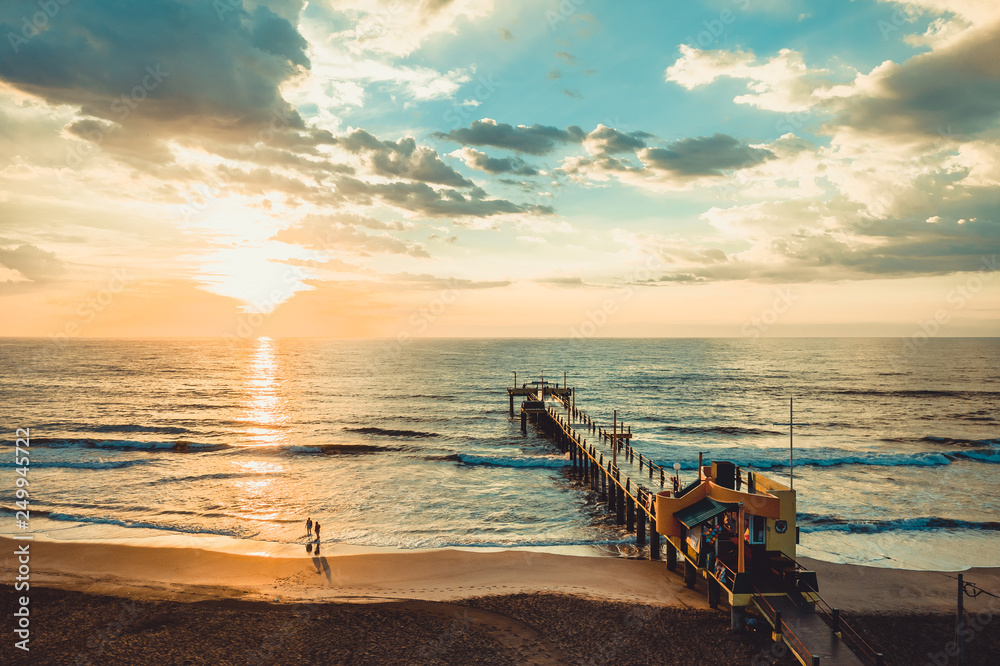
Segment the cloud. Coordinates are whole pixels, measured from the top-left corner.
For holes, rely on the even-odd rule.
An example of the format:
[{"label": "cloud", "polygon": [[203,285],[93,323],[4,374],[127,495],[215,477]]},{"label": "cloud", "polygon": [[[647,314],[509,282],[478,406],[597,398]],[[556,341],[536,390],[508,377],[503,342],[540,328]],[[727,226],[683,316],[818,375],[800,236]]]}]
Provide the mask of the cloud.
[{"label": "cloud", "polygon": [[347,136],[336,140],[337,145],[352,153],[365,155],[367,166],[377,175],[391,177],[403,177],[408,179],[457,187],[470,187],[474,184],[462,176],[451,167],[442,162],[436,151],[426,147],[417,147],[414,138],[404,138],[397,142],[381,141],[364,130],[358,129]]},{"label": "cloud", "polygon": [[529,176],[538,175],[538,170],[526,163],[518,157],[494,158],[472,148],[464,147],[455,151],[451,155],[462,159],[468,167],[494,174],[509,173],[514,175]]},{"label": "cloud", "polygon": [[543,155],[554,151],[559,144],[581,143],[586,135],[578,126],[570,126],[565,131],[555,127],[536,124],[529,127],[524,125],[513,126],[487,118],[473,122],[469,128],[458,128],[447,133],[437,132],[433,136],[442,140],[451,141],[468,146],[491,146],[534,155]]},{"label": "cloud", "polygon": [[[280,96],[279,85],[310,66],[306,41],[288,20],[259,5],[251,11],[225,3],[215,3],[227,8],[221,17],[212,3],[177,0],[148,0],[140,10],[125,0],[77,0],[60,6],[59,12],[38,35],[18,45],[18,52],[0,59],[0,79],[51,102],[82,106],[85,114],[124,123],[140,118],[171,122],[187,118],[211,118],[242,125],[267,121],[277,109],[293,117],[293,124],[301,127],[301,121]],[[21,33],[21,19],[40,10],[35,0],[13,0],[0,6],[0,34]]]},{"label": "cloud", "polygon": [[415,288],[424,289],[490,289],[504,287],[511,285],[510,280],[494,281],[481,281],[457,278],[443,278],[427,274],[417,274],[402,272],[389,276],[389,280],[405,284]]},{"label": "cloud", "polygon": [[369,51],[405,57],[417,50],[432,36],[443,34],[457,34],[460,21],[475,21],[490,15],[493,10],[493,0],[415,0],[411,2],[401,2],[397,0],[319,0],[319,4],[326,6],[338,13],[337,25],[349,24],[351,28],[335,33],[332,37],[344,43],[355,51]]},{"label": "cloud", "polygon": [[571,54],[565,51],[558,51],[555,55],[556,57],[561,59],[569,65],[574,66],[578,65],[576,58]]},{"label": "cloud", "polygon": [[371,205],[377,200],[392,206],[431,217],[483,217],[511,213],[525,213],[547,215],[554,212],[550,206],[530,205],[521,205],[502,199],[491,199],[481,188],[473,187],[466,194],[453,189],[437,190],[422,182],[412,183],[391,182],[387,183],[370,183],[350,177],[341,177],[335,181],[333,191],[325,196],[324,202],[328,204],[347,202],[366,206]]},{"label": "cloud", "polygon": [[720,280],[747,279],[770,281],[822,281],[935,275],[982,270],[984,259],[1000,252],[1000,225],[996,218],[970,220],[946,213],[934,224],[927,224],[926,216],[873,220],[865,215],[863,208],[841,197],[822,203],[806,200],[765,202],[728,208],[712,208],[701,217],[730,240],[743,239],[751,247],[728,255],[727,261],[690,268],[685,271],[707,279]]},{"label": "cloud", "polygon": [[722,77],[746,80],[748,93],[734,98],[734,102],[774,111],[789,112],[806,110],[815,102],[811,94],[822,82],[817,78],[828,70],[807,68],[800,53],[784,48],[771,59],[758,64],[756,56],[750,51],[702,50],[686,45],[680,45],[681,57],[665,71],[665,81],[679,84],[689,90],[709,84]]},{"label": "cloud", "polygon": [[326,251],[341,251],[367,255],[373,253],[401,254],[424,258],[430,257],[423,245],[403,241],[388,234],[373,235],[360,230],[358,226],[371,226],[365,222],[369,219],[349,216],[330,216],[308,215],[298,223],[275,234],[271,239],[283,242]]},{"label": "cloud", "polygon": [[36,282],[42,282],[54,279],[66,273],[66,265],[52,252],[48,252],[30,244],[23,244],[12,250],[0,248],[0,265],[18,272],[28,280]]},{"label": "cloud", "polygon": [[614,154],[634,152],[646,146],[646,140],[652,137],[650,133],[640,132],[623,133],[614,128],[599,124],[595,129],[587,135],[582,143],[589,154],[596,156],[603,156]]},{"label": "cloud", "polygon": [[997,126],[1000,117],[1000,21],[991,25],[965,31],[962,37],[932,51],[914,56],[902,64],[886,61],[867,74],[859,74],[851,84],[835,87],[820,94],[824,104],[835,114],[826,129],[833,134],[842,127],[866,134],[890,134],[913,137],[972,136]]},{"label": "cloud", "polygon": [[710,137],[685,138],[675,141],[665,148],[649,148],[642,151],[639,156],[650,170],[668,172],[673,175],[682,177],[722,175],[724,171],[738,169],[756,164],[775,156],[767,149],[754,148],[728,135],[717,133]]},{"label": "cloud", "polygon": [[577,276],[552,276],[550,277],[542,277],[531,280],[536,283],[551,286],[573,288],[587,286],[582,278]]}]

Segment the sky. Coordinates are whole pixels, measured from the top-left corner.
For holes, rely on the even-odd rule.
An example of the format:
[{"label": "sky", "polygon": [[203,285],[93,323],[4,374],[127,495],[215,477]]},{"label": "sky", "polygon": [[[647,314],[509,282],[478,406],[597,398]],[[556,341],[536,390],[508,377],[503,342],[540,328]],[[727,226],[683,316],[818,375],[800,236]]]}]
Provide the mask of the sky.
[{"label": "sky", "polygon": [[0,335],[56,337],[207,336],[416,337],[773,336],[994,336],[1000,333],[1000,280],[995,280],[1000,239],[1000,5],[993,0],[721,0],[616,3],[593,0],[5,0],[0,12]]}]

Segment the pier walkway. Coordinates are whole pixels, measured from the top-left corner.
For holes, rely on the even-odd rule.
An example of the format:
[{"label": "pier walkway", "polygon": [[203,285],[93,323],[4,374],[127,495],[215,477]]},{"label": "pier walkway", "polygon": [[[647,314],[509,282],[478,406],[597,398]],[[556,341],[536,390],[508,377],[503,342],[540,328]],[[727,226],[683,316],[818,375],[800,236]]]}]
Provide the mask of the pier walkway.
[{"label": "pier walkway", "polygon": [[[521,431],[526,432],[529,419],[570,459],[570,474],[587,486],[620,525],[636,535],[636,546],[642,548],[648,545],[649,560],[660,560],[661,536],[656,530],[656,494],[664,490],[679,491],[677,478],[633,448],[631,427],[619,424],[616,411],[611,430],[601,426],[575,405],[575,390],[567,386],[564,376],[563,386],[541,381],[507,389],[511,418],[515,418],[515,396],[523,399],[520,408]],[[810,572],[813,585],[803,588],[794,586],[783,592],[753,590],[752,603],[772,627],[774,639],[782,642],[804,666],[837,665],[850,666],[861,665],[882,666],[884,658],[839,618],[839,611],[828,606],[816,592],[815,575]],[[683,559],[685,585],[694,589],[698,575],[706,579],[709,607],[717,608],[723,591],[732,592],[734,572],[721,562],[722,576],[701,570],[665,538],[667,570],[675,571],[679,553]],[[742,609],[734,608],[734,631],[737,619],[742,626]],[[788,560],[792,567],[802,568],[793,560]]]}]

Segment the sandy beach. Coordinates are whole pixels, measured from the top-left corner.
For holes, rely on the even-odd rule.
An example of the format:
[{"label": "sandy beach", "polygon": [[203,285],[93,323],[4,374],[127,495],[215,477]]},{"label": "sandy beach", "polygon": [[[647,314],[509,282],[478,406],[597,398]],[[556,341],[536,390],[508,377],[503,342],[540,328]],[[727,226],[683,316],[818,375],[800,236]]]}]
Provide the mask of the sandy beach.
[{"label": "sandy beach", "polygon": [[[709,610],[702,589],[690,590],[660,562],[518,550],[479,551],[457,550],[358,553],[330,550],[319,557],[295,556],[284,550],[265,554],[222,552],[200,548],[38,540],[31,543],[32,661],[44,656],[45,663],[247,663],[597,663],[750,663],[756,656],[774,657],[767,633],[738,637],[728,632],[728,609]],[[956,581],[947,574],[869,568],[802,560],[817,571],[824,597],[889,653],[917,650],[916,657],[888,658],[886,663],[913,663],[925,653],[944,648],[953,626]],[[971,649],[996,649],[1000,625],[986,622],[999,608],[980,599],[968,600],[967,610],[982,615],[966,664],[983,663]],[[1000,570],[966,571],[966,578],[989,590],[1000,589]],[[1,538],[5,571],[15,570],[14,540]],[[927,646],[905,635],[919,624]],[[5,614],[13,613],[13,590],[7,586]]]}]

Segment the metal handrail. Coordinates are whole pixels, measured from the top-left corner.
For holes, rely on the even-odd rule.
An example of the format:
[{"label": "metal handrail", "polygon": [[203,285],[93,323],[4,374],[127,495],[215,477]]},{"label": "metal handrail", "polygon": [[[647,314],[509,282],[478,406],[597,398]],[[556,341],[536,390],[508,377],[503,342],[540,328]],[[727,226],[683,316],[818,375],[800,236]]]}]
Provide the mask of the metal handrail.
[{"label": "metal handrail", "polygon": [[[869,663],[877,666],[881,663],[880,658],[881,653],[877,651],[851,626],[842,618],[842,617],[837,620],[842,639],[846,641],[849,640],[854,646],[859,656]],[[832,629],[834,625],[833,609],[818,593],[814,591],[818,599],[817,606],[825,617],[827,618]]]},{"label": "metal handrail", "polygon": [[[807,659],[811,662],[812,655],[787,623],[782,618],[778,622],[778,612],[760,592],[755,586],[754,589],[755,595],[770,611],[770,615],[768,619],[777,632],[781,634],[783,640],[789,647],[794,652],[798,655],[804,663]],[[768,615],[768,610],[762,608],[766,617]]]}]

